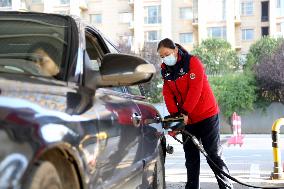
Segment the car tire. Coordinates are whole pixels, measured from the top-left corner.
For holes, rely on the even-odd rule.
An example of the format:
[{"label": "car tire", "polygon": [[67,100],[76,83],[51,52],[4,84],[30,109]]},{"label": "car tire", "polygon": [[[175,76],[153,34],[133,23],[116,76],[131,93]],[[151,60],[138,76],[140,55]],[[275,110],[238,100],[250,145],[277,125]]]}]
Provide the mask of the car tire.
[{"label": "car tire", "polygon": [[154,172],[153,189],[164,189],[166,188],[165,177],[165,171],[163,150],[160,144],[159,148],[159,152],[157,161],[155,165]]},{"label": "car tire", "polygon": [[37,165],[34,166],[31,174],[24,185],[23,189],[62,189],[62,184],[59,176],[56,169],[53,165],[53,164],[47,161],[45,161],[36,166]]}]

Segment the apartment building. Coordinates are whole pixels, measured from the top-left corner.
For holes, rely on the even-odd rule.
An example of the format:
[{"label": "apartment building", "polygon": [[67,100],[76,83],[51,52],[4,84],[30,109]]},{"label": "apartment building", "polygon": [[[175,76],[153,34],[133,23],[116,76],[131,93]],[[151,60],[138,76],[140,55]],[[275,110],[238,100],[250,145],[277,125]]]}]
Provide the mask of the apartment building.
[{"label": "apartment building", "polygon": [[24,10],[26,9],[25,2],[22,0],[0,0],[0,11],[5,11],[20,10]]},{"label": "apartment building", "polygon": [[84,18],[86,14],[87,8],[86,0],[0,0],[0,11],[10,11],[14,10],[19,11],[28,11],[43,12],[50,13],[69,14],[76,15]]},{"label": "apartment building", "polygon": [[123,43],[127,45],[131,45],[133,50],[137,52],[142,49],[145,43],[155,43],[163,38],[168,37],[184,45],[189,49],[193,47],[192,16],[192,4],[190,0],[176,0],[174,1],[168,0],[94,0],[88,0],[88,11],[90,15],[90,22],[96,26],[113,39],[115,39],[119,43]]},{"label": "apartment building", "polygon": [[89,7],[89,14],[91,11],[94,15],[89,17],[91,22],[114,39],[118,41],[125,41],[126,44],[132,45],[133,49],[137,51],[142,48],[145,43],[154,43],[163,38],[168,37],[181,44],[190,51],[204,39],[211,38],[222,38],[228,41],[236,51],[242,54],[246,54],[251,44],[257,40],[262,36],[269,35],[275,37],[284,37],[284,0],[103,0],[88,0],[93,5]]},{"label": "apartment building", "polygon": [[27,7],[28,10],[32,11],[49,13],[68,14],[70,14],[78,16],[84,18],[86,17],[88,8],[85,0],[25,0]]},{"label": "apartment building", "polygon": [[99,29],[105,34],[113,41],[118,44],[120,42],[124,42],[128,46],[132,46],[134,28],[133,23],[133,7],[128,2],[128,0],[89,0],[87,5],[88,7],[88,21]]},{"label": "apartment building", "polygon": [[222,38],[226,40],[241,54],[247,53],[250,45],[262,36],[269,35],[275,37],[284,37],[284,0],[24,0],[0,0],[0,10],[13,10],[24,9],[42,12],[50,12],[68,14],[74,14],[82,17],[98,28],[104,33],[117,43],[122,43],[132,47],[136,52],[142,49],[145,43],[155,43],[163,38],[168,37],[181,44],[187,49],[191,50],[205,39],[210,38]]},{"label": "apartment building", "polygon": [[246,53],[248,50],[250,45],[257,40],[262,36],[269,35],[273,37],[284,37],[284,0],[248,0],[240,0],[240,10],[239,8],[240,21],[236,17],[235,22],[240,24],[235,29],[236,42],[235,40],[235,48],[242,53]]}]

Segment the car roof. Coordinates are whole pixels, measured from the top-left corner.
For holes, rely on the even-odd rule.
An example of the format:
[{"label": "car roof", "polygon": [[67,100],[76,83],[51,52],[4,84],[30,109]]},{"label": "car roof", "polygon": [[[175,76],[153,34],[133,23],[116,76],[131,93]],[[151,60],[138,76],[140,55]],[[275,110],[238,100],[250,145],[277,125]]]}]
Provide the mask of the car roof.
[{"label": "car roof", "polygon": [[65,14],[51,13],[35,12],[31,11],[0,11],[0,16],[3,15],[15,15],[19,14],[20,15],[24,14],[29,15],[42,15],[40,16],[47,15],[57,16],[61,17],[70,18],[74,20],[78,28],[83,27],[78,25],[82,25],[85,27],[89,27],[101,36],[112,45],[112,46],[117,47],[117,46],[110,38],[105,35],[97,28],[93,25],[92,25],[85,20],[76,15],[69,15]]}]

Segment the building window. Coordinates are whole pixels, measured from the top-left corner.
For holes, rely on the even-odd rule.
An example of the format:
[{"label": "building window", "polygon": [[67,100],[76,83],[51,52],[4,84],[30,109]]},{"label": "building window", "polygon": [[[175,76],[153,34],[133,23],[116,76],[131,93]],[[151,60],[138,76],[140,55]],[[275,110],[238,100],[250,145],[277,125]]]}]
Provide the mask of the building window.
[{"label": "building window", "polygon": [[207,14],[208,21],[222,21],[226,20],[226,0],[213,0],[215,1],[210,0],[212,1],[207,1],[207,6],[210,7],[210,10],[214,10],[214,14],[212,11],[208,11],[204,14]]},{"label": "building window", "polygon": [[90,14],[90,19],[91,23],[96,24],[101,24],[102,22],[102,15],[100,14],[92,14],[91,16]]},{"label": "building window", "polygon": [[246,16],[253,15],[253,1],[245,1],[241,3],[241,15]]},{"label": "building window", "polygon": [[0,0],[0,7],[11,7],[12,5],[12,0]]},{"label": "building window", "polygon": [[70,3],[70,0],[60,0],[60,4],[65,5]]},{"label": "building window", "polygon": [[180,9],[180,19],[189,20],[193,18],[192,8],[188,7],[183,7],[181,8]]},{"label": "building window", "polygon": [[147,30],[146,35],[147,42],[157,42],[159,39],[159,32],[157,31],[148,31]]},{"label": "building window", "polygon": [[42,3],[44,1],[42,0],[32,0],[32,3]]},{"label": "building window", "polygon": [[68,10],[64,10],[55,12],[56,13],[64,15],[66,15],[70,14],[70,11]]},{"label": "building window", "polygon": [[283,3],[284,0],[276,0],[276,8],[280,8],[282,3]]},{"label": "building window", "polygon": [[262,36],[268,36],[269,34],[269,27],[263,27],[262,26],[261,31]]},{"label": "building window", "polygon": [[280,16],[278,17],[284,16],[284,0],[277,0],[276,5],[277,16]]},{"label": "building window", "polygon": [[193,34],[191,33],[180,33],[179,38],[180,36],[180,43],[186,44],[187,43],[192,43],[193,41]]},{"label": "building window", "polygon": [[261,2],[261,21],[264,22],[268,21],[269,19],[269,12],[268,14],[269,6],[269,2],[267,1],[263,1],[265,2]]},{"label": "building window", "polygon": [[132,13],[126,12],[123,12],[119,13],[119,22],[122,23],[130,23],[132,20]]},{"label": "building window", "polygon": [[249,40],[253,40],[254,36],[254,30],[252,29],[242,29],[242,40],[246,40],[245,41]]},{"label": "building window", "polygon": [[208,29],[208,37],[215,38],[221,38],[226,39],[226,27],[211,27],[209,28]]},{"label": "building window", "polygon": [[144,19],[144,23],[147,24],[156,24],[161,23],[161,6],[147,6],[145,7],[146,17]]}]

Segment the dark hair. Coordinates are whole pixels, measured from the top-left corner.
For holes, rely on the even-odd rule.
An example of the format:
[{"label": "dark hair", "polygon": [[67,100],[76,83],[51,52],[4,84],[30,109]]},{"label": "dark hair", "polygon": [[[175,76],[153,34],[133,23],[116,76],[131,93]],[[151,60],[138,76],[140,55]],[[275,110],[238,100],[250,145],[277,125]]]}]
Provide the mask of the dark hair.
[{"label": "dark hair", "polygon": [[28,53],[34,53],[35,51],[40,49],[45,51],[49,56],[55,63],[60,64],[60,58],[59,54],[54,46],[50,44],[42,42],[40,42],[35,44],[29,49],[28,50],[27,54]]},{"label": "dark hair", "polygon": [[176,45],[175,44],[171,39],[167,38],[166,38],[162,40],[158,43],[157,51],[162,47],[173,49],[175,49]]}]

